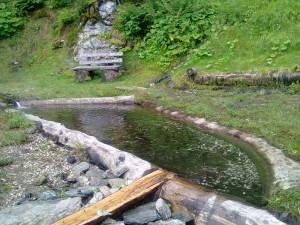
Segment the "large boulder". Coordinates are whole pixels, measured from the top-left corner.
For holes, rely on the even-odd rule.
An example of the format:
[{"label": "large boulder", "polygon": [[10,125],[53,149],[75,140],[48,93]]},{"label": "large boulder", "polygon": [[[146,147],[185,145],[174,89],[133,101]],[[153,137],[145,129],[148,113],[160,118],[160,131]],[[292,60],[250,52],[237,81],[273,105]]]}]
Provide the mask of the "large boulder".
[{"label": "large boulder", "polygon": [[108,25],[112,25],[112,23],[114,16],[116,8],[116,3],[112,1],[107,1],[100,5],[99,10],[100,15],[104,24]]},{"label": "large boulder", "polygon": [[0,224],[3,225],[49,225],[65,217],[74,213],[80,209],[81,205],[81,198],[71,198],[66,200],[56,201],[38,201],[30,202],[20,205],[15,206],[8,208],[6,208],[0,211]]}]

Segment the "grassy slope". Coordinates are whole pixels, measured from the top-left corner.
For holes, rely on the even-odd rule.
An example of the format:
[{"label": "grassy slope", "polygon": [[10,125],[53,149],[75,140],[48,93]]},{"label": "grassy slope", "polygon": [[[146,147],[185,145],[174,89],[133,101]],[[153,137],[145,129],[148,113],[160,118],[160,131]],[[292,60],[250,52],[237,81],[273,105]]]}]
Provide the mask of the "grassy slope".
[{"label": "grassy slope", "polygon": [[[160,76],[166,69],[160,67],[154,62],[148,62],[137,58],[135,51],[125,55],[125,64],[126,70],[121,78],[115,81],[103,84],[99,78],[85,83],[76,83],[73,78],[73,73],[71,69],[74,65],[72,58],[72,50],[65,48],[52,50],[53,40],[51,26],[53,19],[50,15],[49,17],[30,19],[26,25],[25,29],[13,38],[0,41],[0,88],[1,92],[13,94],[17,99],[43,99],[63,97],[93,97],[131,94],[131,92],[115,90],[115,86],[130,86],[134,85],[147,86]],[[167,90],[163,84],[142,93],[135,93],[140,99],[156,101],[166,106],[179,109],[183,111],[194,115],[203,116],[227,126],[239,129],[261,136],[299,160],[300,156],[300,144],[299,140],[300,132],[300,114],[299,95],[291,95],[276,89],[264,91],[244,92],[237,88],[231,91],[221,90],[214,90],[209,87],[194,87],[198,90],[192,92]],[[190,66],[202,67],[202,71],[211,73],[218,72],[247,70],[254,71],[268,71],[274,69],[285,69],[290,70],[299,65],[300,50],[298,37],[300,36],[300,26],[298,22],[272,31],[255,33],[251,31],[250,25],[232,26],[224,27],[223,31],[206,42],[207,48],[212,52],[212,56],[208,58],[199,58],[192,54],[187,56],[187,62],[174,71],[174,79],[179,83],[185,83],[184,73],[185,69]],[[279,40],[279,45],[288,40],[292,43],[286,51],[282,52],[273,60],[272,64],[268,66],[266,59],[272,52],[272,46]],[[272,207],[282,210],[293,211],[296,216],[300,200],[298,195],[294,196],[296,203],[293,210],[284,207],[284,194],[273,198]],[[264,16],[263,12],[270,10],[257,3],[262,1],[255,1],[249,7],[253,13],[253,17]],[[237,6],[227,5],[223,11],[232,10]],[[238,40],[231,49],[233,40]],[[229,1],[238,4],[242,1]],[[15,71],[20,64],[20,70]],[[273,4],[269,6],[276,8]],[[18,62],[17,66],[14,62]]]},{"label": "grassy slope", "polygon": [[191,54],[187,56],[187,63],[178,70],[177,74],[181,74],[188,66],[198,66],[202,71],[211,73],[218,72],[247,71],[252,71],[267,72],[271,70],[294,70],[300,67],[299,61],[300,59],[300,41],[298,37],[300,36],[300,14],[299,12],[300,2],[296,0],[268,1],[254,0],[250,2],[246,2],[242,0],[234,0],[236,1],[227,0],[223,1],[217,0],[212,1],[218,5],[219,11],[216,17],[217,22],[213,29],[217,31],[205,42],[202,52],[207,52],[211,53],[211,57],[201,57]]}]

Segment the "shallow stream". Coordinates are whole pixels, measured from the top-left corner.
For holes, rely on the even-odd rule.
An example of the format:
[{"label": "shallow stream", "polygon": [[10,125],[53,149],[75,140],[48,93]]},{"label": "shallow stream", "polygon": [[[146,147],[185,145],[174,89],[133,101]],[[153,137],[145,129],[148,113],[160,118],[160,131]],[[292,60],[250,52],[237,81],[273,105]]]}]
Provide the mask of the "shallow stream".
[{"label": "shallow stream", "polygon": [[87,105],[81,106],[58,106],[36,107],[23,109],[24,112],[39,116],[45,119],[63,123],[67,128],[79,130],[95,137],[100,141],[118,148],[118,149],[130,152],[152,163],[176,173],[180,176],[219,192],[239,197],[244,199],[249,202],[257,204],[262,204],[263,195],[267,192],[269,173],[264,161],[248,146],[233,139],[218,136],[209,133],[198,128],[167,118],[148,109],[132,106],[127,106],[105,105],[103,106]]}]

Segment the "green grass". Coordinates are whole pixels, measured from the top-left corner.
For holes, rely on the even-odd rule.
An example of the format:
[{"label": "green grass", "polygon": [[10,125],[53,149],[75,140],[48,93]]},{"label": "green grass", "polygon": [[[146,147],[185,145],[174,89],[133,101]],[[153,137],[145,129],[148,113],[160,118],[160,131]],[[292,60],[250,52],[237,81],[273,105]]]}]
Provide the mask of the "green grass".
[{"label": "green grass", "polygon": [[[29,135],[22,129],[33,126],[33,122],[32,122],[25,118],[26,117],[22,114],[17,112],[18,113],[6,113],[2,111],[0,111],[0,147],[17,144],[20,144],[28,141],[29,139]],[[4,159],[5,152],[0,152],[2,154],[4,154],[0,157]]]},{"label": "green grass", "polygon": [[300,188],[293,188],[281,192],[273,196],[269,199],[269,204],[268,206],[272,209],[276,211],[285,212],[289,212],[293,216],[299,221],[300,219]]},{"label": "green grass", "polygon": [[13,163],[13,157],[11,155],[7,154],[4,153],[0,151],[0,167],[3,166],[5,166]]}]

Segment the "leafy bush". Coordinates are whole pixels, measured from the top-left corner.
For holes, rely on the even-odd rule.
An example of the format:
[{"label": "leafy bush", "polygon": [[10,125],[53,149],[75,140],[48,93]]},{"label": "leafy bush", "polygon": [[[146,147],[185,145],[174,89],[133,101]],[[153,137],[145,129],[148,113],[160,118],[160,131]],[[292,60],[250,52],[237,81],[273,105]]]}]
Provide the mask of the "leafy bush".
[{"label": "leafy bush", "polygon": [[16,33],[24,24],[23,18],[21,17],[20,16],[19,11],[14,6],[12,3],[0,3],[0,38],[7,37],[9,37]]},{"label": "leafy bush", "polygon": [[142,4],[132,4],[126,5],[119,10],[118,13],[117,27],[124,32],[126,38],[133,40],[143,39],[137,46],[141,58],[155,59],[158,55],[160,58],[159,62],[162,64],[168,64],[173,57],[180,56],[187,52],[201,43],[210,35],[214,15],[215,11],[213,6],[200,1],[186,0],[147,0]]},{"label": "leafy bush", "polygon": [[75,9],[65,8],[60,11],[56,20],[52,25],[55,31],[60,32],[61,30],[64,26],[73,22],[78,18],[78,15]]},{"label": "leafy bush", "polygon": [[61,8],[69,6],[75,1],[73,0],[51,0],[49,4],[50,8]]},{"label": "leafy bush", "polygon": [[39,7],[44,6],[45,2],[45,0],[17,0],[16,5],[16,9],[17,7],[19,11],[25,12],[35,9]]}]

